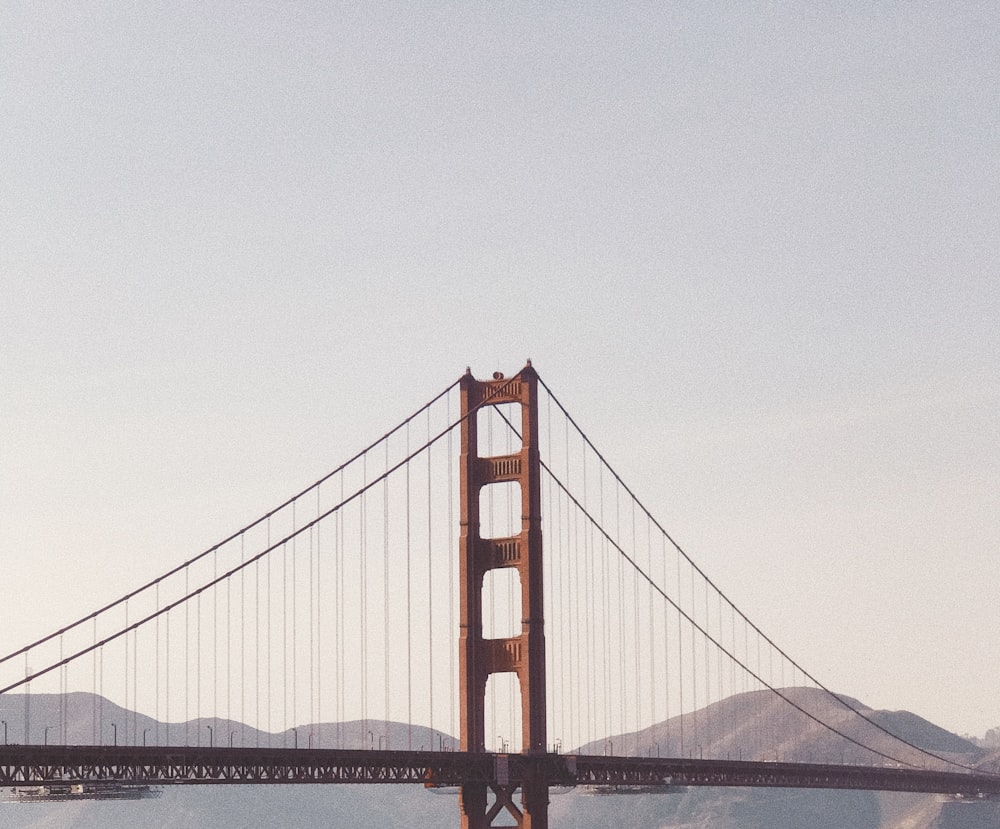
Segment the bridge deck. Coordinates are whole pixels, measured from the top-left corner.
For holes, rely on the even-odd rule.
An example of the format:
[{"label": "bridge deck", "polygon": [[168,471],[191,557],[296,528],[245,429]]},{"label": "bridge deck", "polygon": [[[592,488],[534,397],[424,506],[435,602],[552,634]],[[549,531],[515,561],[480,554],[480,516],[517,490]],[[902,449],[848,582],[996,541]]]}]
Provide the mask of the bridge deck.
[{"label": "bridge deck", "polygon": [[136,785],[249,784],[423,784],[429,786],[455,786],[468,783],[515,784],[540,772],[552,786],[591,786],[612,789],[653,789],[680,786],[823,788],[937,793],[967,797],[991,797],[1000,795],[1000,776],[977,773],[945,772],[906,768],[767,762],[547,754],[532,755],[453,752],[197,747],[69,746],[32,746],[0,745],[0,786],[33,786],[49,784],[113,782]]}]

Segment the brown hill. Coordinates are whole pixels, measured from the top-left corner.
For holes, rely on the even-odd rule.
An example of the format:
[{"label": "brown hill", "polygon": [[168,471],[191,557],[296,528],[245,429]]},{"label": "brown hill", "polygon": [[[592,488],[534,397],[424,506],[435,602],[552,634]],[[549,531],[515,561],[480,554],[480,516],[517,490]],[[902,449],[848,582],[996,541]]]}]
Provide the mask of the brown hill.
[{"label": "brown hill", "polygon": [[690,713],[661,722],[643,730],[589,743],[579,748],[579,753],[716,758],[773,761],[862,764],[925,764],[929,757],[892,736],[965,765],[979,761],[985,753],[972,743],[909,712],[874,711],[853,698],[834,695],[813,687],[781,688],[781,697],[767,690],[739,694]]}]

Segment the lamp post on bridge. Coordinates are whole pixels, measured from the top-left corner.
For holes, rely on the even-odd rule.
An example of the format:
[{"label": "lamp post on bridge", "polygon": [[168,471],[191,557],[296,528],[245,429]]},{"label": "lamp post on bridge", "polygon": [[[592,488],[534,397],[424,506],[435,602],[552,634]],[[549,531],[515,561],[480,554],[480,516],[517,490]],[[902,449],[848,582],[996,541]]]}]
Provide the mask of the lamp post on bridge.
[{"label": "lamp post on bridge", "polygon": [[8,728],[6,720],[0,720],[2,722],[4,731],[4,745],[8,744],[8,734],[7,730]]},{"label": "lamp post on bridge", "polygon": [[206,724],[206,728],[208,729],[210,737],[210,748],[214,746],[214,728],[210,725]]},{"label": "lamp post on bridge", "polygon": [[113,730],[113,745],[117,747],[117,724],[113,722],[110,724]]}]

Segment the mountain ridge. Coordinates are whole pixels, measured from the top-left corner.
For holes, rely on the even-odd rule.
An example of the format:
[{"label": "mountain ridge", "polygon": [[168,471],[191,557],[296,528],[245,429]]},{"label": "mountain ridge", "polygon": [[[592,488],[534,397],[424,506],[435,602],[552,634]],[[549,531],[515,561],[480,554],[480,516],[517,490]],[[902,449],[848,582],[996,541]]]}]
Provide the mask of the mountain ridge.
[{"label": "mountain ridge", "polygon": [[[349,826],[361,829],[412,824],[434,829],[457,826],[459,813],[455,794],[433,793],[402,786],[269,786],[165,787],[160,799],[120,803],[2,804],[0,822],[11,829],[128,829],[135,826],[196,829]],[[673,794],[594,797],[582,791],[552,792],[549,821],[553,828],[598,829],[615,824],[640,829],[874,829],[967,829],[1000,825],[1000,805],[992,803],[948,803],[927,795],[843,791],[693,788]],[[685,750],[720,756],[746,749],[744,759],[772,759],[750,755],[775,738],[784,759],[818,762],[837,762],[830,738],[807,714],[857,719],[844,704],[864,712],[873,723],[902,729],[909,742],[988,768],[1000,757],[909,712],[872,710],[854,699],[808,689],[782,689],[803,711],[783,712],[759,692],[748,692],[634,732],[579,747],[602,755],[606,741],[632,755],[679,748],[683,726]],[[185,734],[192,745],[230,742],[235,745],[306,746],[357,748],[449,747],[458,741],[440,730],[377,720],[306,724],[270,733],[226,718],[199,718],[183,723],[160,723],[84,691],[67,694],[2,695],[0,717],[8,721],[10,742],[17,742],[27,717],[27,734],[32,742],[53,741],[64,721],[69,742],[86,743],[97,730],[108,745],[117,737],[133,745]],[[889,739],[870,724],[855,726],[872,739]]]}]

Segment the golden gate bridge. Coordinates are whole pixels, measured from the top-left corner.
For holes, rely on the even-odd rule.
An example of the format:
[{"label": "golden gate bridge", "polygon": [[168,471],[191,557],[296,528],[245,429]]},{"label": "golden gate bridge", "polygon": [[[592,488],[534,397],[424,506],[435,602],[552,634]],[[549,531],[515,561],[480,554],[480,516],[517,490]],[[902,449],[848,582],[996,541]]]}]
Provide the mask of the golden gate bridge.
[{"label": "golden gate bridge", "polygon": [[[986,797],[1000,795],[1000,776],[966,765],[963,756],[921,746],[890,728],[861,704],[827,689],[743,614],[682,549],[629,488],[529,363],[516,376],[478,380],[468,372],[347,462],[232,535],[90,613],[0,657],[1,785],[81,793],[173,784],[403,783],[458,788],[462,827],[478,829],[502,820],[545,829],[551,787],[592,786],[610,792],[706,785],[886,790]],[[56,716],[32,717],[32,701],[55,700]],[[809,735],[809,747],[788,738],[790,728]]]}]

